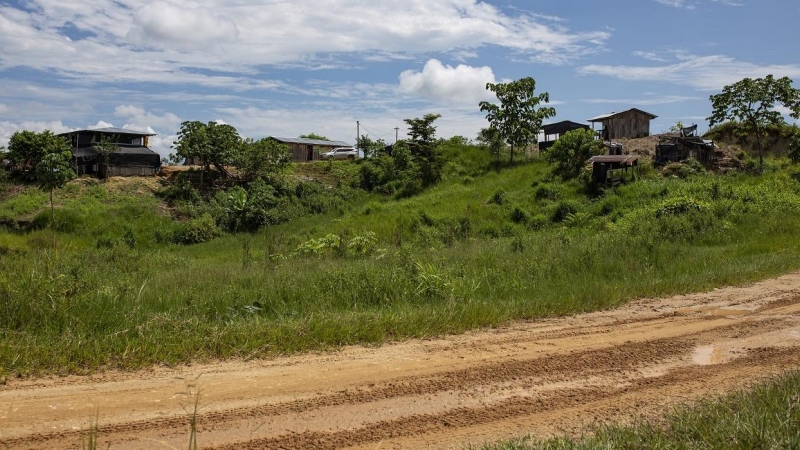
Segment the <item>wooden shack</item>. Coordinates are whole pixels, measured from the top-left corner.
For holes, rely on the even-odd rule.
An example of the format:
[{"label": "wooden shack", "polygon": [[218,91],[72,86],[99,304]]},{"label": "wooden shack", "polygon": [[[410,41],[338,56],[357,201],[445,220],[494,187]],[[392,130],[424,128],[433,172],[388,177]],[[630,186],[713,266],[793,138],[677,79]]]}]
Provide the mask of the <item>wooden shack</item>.
[{"label": "wooden shack", "polygon": [[603,126],[600,131],[600,136],[604,141],[608,141],[616,139],[629,139],[645,137],[650,135],[650,122],[658,116],[635,108],[621,112],[614,112],[596,117],[588,120],[592,125],[593,130],[595,123],[599,123]]},{"label": "wooden shack", "polygon": [[290,148],[293,162],[305,162],[317,160],[321,160],[320,154],[335,148],[344,147],[352,147],[352,145],[339,141],[333,141],[298,138],[287,138],[270,136],[269,138],[286,145]]},{"label": "wooden shack", "polygon": [[587,125],[574,122],[568,120],[545,125],[541,128],[544,135],[544,140],[539,143],[539,151],[545,151],[554,145],[555,141],[568,132],[580,129],[590,129],[591,127]]},{"label": "wooden shack", "polygon": [[592,165],[592,177],[595,182],[605,186],[618,186],[622,181],[623,174],[630,169],[635,170],[638,175],[638,156],[634,155],[600,155],[592,157],[589,161]]}]

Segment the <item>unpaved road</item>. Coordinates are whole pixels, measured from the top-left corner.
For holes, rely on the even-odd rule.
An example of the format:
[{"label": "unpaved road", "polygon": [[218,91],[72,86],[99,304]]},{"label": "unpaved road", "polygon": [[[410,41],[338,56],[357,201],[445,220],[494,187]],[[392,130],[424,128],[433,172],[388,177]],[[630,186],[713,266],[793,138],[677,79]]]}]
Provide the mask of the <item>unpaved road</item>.
[{"label": "unpaved road", "polygon": [[197,436],[201,448],[456,448],[517,435],[576,432],[599,420],[624,420],[635,415],[662,415],[670,405],[709,394],[721,393],[785,371],[800,368],[800,276],[799,272],[746,287],[718,289],[710,293],[638,301],[618,310],[519,324],[506,328],[432,340],[416,340],[374,348],[351,347],[338,352],[261,361],[233,362],[146,371],[132,374],[109,373],[95,376],[15,381],[0,387],[0,448],[77,448],[92,418],[98,417],[101,448],[186,448],[189,440],[189,414],[195,394],[200,393]]}]

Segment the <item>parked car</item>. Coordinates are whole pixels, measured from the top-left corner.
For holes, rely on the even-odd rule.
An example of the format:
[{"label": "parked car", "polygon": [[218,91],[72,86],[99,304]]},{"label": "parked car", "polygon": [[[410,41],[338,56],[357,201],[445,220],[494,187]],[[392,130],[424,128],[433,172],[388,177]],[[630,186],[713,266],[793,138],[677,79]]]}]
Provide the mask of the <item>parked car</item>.
[{"label": "parked car", "polygon": [[357,149],[350,147],[338,147],[340,148],[335,148],[328,152],[324,152],[320,154],[321,158],[325,160],[330,159],[348,159],[353,160],[359,157],[359,154]]}]

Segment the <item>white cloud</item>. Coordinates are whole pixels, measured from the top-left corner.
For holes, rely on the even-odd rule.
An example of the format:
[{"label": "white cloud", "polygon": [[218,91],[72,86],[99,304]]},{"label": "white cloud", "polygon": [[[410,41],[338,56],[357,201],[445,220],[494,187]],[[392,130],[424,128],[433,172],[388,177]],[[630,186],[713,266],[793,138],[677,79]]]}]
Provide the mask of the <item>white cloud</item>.
[{"label": "white cloud", "polygon": [[594,104],[622,104],[638,106],[659,105],[678,103],[682,102],[700,100],[704,100],[706,97],[699,97],[671,95],[666,95],[664,96],[653,96],[648,98],[632,99],[585,99],[584,102]]},{"label": "white cloud", "polygon": [[451,104],[468,104],[475,105],[484,100],[490,100],[494,97],[492,93],[486,90],[486,84],[496,82],[494,73],[490,67],[472,67],[464,64],[454,67],[444,65],[436,59],[432,59],[427,62],[422,71],[407,70],[401,73],[399,78],[401,91],[435,101]]},{"label": "white cloud", "polygon": [[143,108],[132,105],[120,105],[115,108],[115,116],[123,118],[127,121],[126,126],[130,128],[136,127],[140,130],[147,130],[151,127],[158,129],[176,130],[182,121],[179,117],[172,113],[166,113],[162,115],[158,115],[147,111]]},{"label": "white cloud", "polygon": [[[480,47],[495,46],[516,52],[519,56],[542,62],[561,63],[601,50],[611,33],[607,31],[572,31],[562,23],[527,13],[506,13],[491,4],[476,0],[419,0],[327,1],[307,0],[283,1],[239,0],[235,2],[216,0],[155,0],[97,0],[93,1],[27,0],[25,10],[0,4],[0,46],[3,50],[0,70],[23,66],[56,74],[75,82],[95,83],[136,82],[181,83],[236,89],[279,89],[281,83],[258,76],[264,67],[290,65],[306,67],[341,67],[340,58],[406,58],[433,53],[452,53],[466,57]],[[74,39],[66,39],[65,26],[80,32]]]},{"label": "white cloud", "polygon": [[205,46],[238,41],[239,33],[237,25],[233,20],[223,15],[216,14],[210,9],[203,7],[187,7],[164,1],[154,1],[143,6],[133,14],[135,26],[127,33],[127,38],[131,43],[144,46],[152,46],[163,49],[191,50],[204,48]]},{"label": "white cloud", "polygon": [[800,65],[761,65],[737,60],[731,57],[722,55],[698,56],[683,53],[677,55],[680,62],[661,66],[591,65],[580,68],[579,73],[585,75],[602,75],[630,81],[655,81],[666,82],[689,86],[702,90],[719,90],[726,85],[734,83],[746,77],[757,78],[772,74],[777,77],[788,76],[792,78],[800,77]]},{"label": "white cloud", "polygon": [[0,103],[0,114],[4,114],[8,112],[9,112],[9,107],[2,103]]},{"label": "white cloud", "polygon": [[664,5],[673,7],[678,8],[695,9],[695,6],[693,4],[689,4],[686,0],[655,0],[655,1]]},{"label": "white cloud", "polygon": [[28,121],[16,123],[7,121],[2,121],[0,124],[0,147],[7,147],[10,137],[16,132],[26,130],[40,132],[45,130],[49,130],[57,134],[72,130],[60,121]]},{"label": "white cloud", "polygon": [[633,51],[633,55],[651,61],[662,62],[666,62],[669,60],[655,52],[637,51]]}]

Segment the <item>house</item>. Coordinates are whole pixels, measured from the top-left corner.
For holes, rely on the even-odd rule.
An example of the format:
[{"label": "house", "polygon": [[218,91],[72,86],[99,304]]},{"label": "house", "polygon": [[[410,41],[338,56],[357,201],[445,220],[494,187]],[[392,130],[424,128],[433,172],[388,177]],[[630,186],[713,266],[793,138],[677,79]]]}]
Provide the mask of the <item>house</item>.
[{"label": "house", "polygon": [[269,138],[278,142],[286,145],[291,149],[292,159],[293,162],[304,162],[317,160],[321,160],[320,152],[321,153],[340,147],[352,147],[352,145],[339,141],[318,140],[301,138],[286,138],[270,136]]},{"label": "house", "polygon": [[539,142],[539,150],[542,151],[546,150],[552,146],[557,139],[568,132],[580,129],[590,129],[590,126],[570,121],[569,120],[545,125],[541,128],[544,135],[544,141]]},{"label": "house", "polygon": [[[58,135],[68,139],[71,144],[73,157],[73,164],[78,175],[89,174],[101,176],[152,176],[161,170],[161,156],[148,148],[149,138],[156,134],[145,132],[115,128],[101,128],[70,131]],[[109,142],[115,146],[108,155],[107,160],[102,156],[98,146],[103,142]]]},{"label": "house", "polygon": [[608,141],[616,139],[629,139],[645,137],[650,135],[650,122],[659,116],[634,108],[629,110],[621,112],[614,112],[596,117],[588,120],[592,124],[593,130],[595,123],[603,124],[599,134],[604,141]]}]

